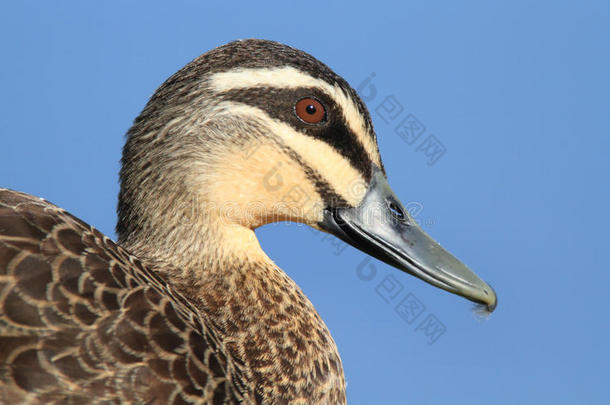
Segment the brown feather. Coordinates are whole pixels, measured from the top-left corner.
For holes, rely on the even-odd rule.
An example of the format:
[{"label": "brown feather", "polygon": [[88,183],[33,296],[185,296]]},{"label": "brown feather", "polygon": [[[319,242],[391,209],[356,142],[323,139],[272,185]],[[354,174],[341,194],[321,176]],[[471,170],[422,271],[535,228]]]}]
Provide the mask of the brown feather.
[{"label": "brown feather", "polygon": [[245,381],[241,368],[227,352],[214,329],[188,301],[150,271],[135,258],[97,231],[50,203],[15,191],[0,188],[0,402],[37,403],[69,403],[132,402],[156,404],[177,403],[239,403],[245,400],[255,403],[254,396]]}]

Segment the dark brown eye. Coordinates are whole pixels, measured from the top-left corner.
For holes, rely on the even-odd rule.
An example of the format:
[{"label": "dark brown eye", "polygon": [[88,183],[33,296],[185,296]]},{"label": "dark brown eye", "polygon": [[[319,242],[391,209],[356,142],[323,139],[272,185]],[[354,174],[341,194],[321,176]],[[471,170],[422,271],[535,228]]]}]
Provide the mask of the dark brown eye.
[{"label": "dark brown eye", "polygon": [[326,116],[326,112],[323,105],[318,101],[312,98],[303,98],[296,103],[295,107],[295,111],[298,117],[303,121],[310,124],[316,124],[322,122]]}]

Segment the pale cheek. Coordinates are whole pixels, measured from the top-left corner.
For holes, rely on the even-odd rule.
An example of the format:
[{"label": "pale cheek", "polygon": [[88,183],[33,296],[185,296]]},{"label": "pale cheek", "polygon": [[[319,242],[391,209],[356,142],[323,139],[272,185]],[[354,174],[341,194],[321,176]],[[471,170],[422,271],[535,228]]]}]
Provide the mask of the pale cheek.
[{"label": "pale cheek", "polygon": [[254,228],[272,222],[291,221],[315,224],[322,219],[322,202],[313,185],[299,165],[280,151],[273,145],[260,144],[245,153],[241,150],[227,155],[215,169],[213,174],[214,180],[207,183],[211,185],[206,198],[213,203],[223,220]]}]

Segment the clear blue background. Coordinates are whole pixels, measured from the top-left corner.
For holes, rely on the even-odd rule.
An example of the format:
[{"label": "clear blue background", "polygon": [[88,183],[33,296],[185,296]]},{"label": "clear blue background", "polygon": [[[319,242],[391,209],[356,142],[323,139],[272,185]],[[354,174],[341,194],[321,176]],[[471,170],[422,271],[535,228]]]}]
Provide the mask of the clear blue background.
[{"label": "clear blue background", "polygon": [[[499,308],[486,322],[475,319],[469,303],[375,261],[376,278],[366,283],[357,277],[356,268],[366,256],[349,247],[337,255],[333,243],[297,224],[269,226],[257,231],[268,254],[300,284],[328,324],[343,357],[350,404],[472,404],[607,403],[610,393],[609,262],[610,34],[610,8],[605,1],[418,2],[413,3],[315,1],[227,4],[188,1],[160,2],[23,2],[0,5],[0,185],[45,197],[113,236],[120,153],[124,134],[155,88],[184,64],[205,51],[236,38],[258,37],[278,40],[307,51],[329,65],[356,87],[373,71],[377,97],[369,102],[386,168],[396,193],[406,202],[419,202],[424,209],[418,215],[426,230],[497,289]],[[434,166],[428,166],[424,155],[402,141],[374,110],[390,94],[442,142],[448,151]],[[404,287],[397,300],[412,292],[425,306],[425,313],[410,325],[394,311],[396,301],[387,304],[375,289],[389,274]],[[417,324],[432,313],[447,329],[432,346]]]}]

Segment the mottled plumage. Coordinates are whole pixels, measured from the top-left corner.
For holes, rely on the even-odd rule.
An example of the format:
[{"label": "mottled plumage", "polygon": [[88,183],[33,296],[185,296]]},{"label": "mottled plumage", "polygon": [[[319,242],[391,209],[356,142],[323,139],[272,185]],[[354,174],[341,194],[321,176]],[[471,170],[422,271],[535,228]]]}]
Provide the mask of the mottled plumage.
[{"label": "mottled plumage", "polygon": [[184,403],[207,401],[215,404],[238,403],[245,398],[254,402],[255,396],[243,374],[243,364],[228,354],[219,336],[219,329],[188,301],[131,255],[95,229],[46,201],[10,190],[0,189],[0,398],[3,403],[94,403],[130,401],[149,404]]}]

